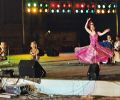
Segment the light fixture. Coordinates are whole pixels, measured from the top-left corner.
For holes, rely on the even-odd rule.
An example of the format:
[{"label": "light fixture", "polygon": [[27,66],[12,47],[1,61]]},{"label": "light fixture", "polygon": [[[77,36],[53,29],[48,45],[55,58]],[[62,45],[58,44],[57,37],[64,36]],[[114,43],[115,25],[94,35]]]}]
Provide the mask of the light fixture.
[{"label": "light fixture", "polygon": [[75,13],[79,13],[79,10],[75,10]]}]

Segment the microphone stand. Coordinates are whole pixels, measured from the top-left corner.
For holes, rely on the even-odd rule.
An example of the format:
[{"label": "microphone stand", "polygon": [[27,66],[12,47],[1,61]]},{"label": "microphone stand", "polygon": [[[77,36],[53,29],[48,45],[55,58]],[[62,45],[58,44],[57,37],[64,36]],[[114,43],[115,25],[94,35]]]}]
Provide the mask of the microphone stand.
[{"label": "microphone stand", "polygon": [[8,52],[7,57],[7,64],[10,64],[10,57],[9,46],[8,47],[7,54]]}]

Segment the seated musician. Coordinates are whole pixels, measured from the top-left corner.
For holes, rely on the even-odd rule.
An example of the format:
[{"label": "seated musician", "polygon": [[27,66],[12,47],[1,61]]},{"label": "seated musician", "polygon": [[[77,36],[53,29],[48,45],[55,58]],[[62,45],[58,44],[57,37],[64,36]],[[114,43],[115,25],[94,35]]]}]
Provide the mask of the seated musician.
[{"label": "seated musician", "polygon": [[118,36],[117,35],[116,40],[114,44],[114,50],[119,51],[120,51],[120,40]]},{"label": "seated musician", "polygon": [[113,48],[113,41],[110,35],[107,35],[107,40],[103,40],[103,42],[100,42],[100,46],[101,45],[104,47],[106,47],[112,50]]},{"label": "seated musician", "polygon": [[[107,35],[107,40],[103,40],[103,42],[98,43],[104,47],[111,49],[113,52],[113,41],[111,35]],[[102,62],[105,63],[112,63],[112,58],[108,58],[110,59],[106,62]]]},{"label": "seated musician", "polygon": [[0,61],[5,60],[7,60],[7,47],[5,42],[1,42],[0,47]]},{"label": "seated musician", "polygon": [[113,47],[113,41],[111,36],[109,35],[107,35],[107,40],[106,40],[108,48],[110,48],[112,51]]},{"label": "seated musician", "polygon": [[115,63],[116,62],[120,62],[120,38],[117,36],[116,35],[116,40],[114,44],[114,53],[113,62]]},{"label": "seated musician", "polygon": [[34,41],[30,43],[32,44],[30,45],[31,47],[30,54],[32,55],[32,59],[35,60],[37,60],[38,61],[40,57],[39,55],[39,51],[37,47],[37,43]]}]

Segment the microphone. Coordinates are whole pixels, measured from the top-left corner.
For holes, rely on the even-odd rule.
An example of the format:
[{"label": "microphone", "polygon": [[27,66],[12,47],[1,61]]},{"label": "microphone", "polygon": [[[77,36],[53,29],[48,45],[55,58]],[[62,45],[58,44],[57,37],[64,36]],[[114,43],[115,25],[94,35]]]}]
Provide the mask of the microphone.
[{"label": "microphone", "polygon": [[50,35],[51,31],[49,29],[47,33],[49,33]]}]

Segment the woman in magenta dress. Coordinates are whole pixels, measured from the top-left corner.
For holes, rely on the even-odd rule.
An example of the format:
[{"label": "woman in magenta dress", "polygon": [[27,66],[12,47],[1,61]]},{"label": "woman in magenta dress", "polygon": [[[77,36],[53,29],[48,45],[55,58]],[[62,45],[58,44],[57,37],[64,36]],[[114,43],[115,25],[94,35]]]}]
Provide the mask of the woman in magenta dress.
[{"label": "woman in magenta dress", "polygon": [[90,35],[90,45],[82,47],[76,47],[75,50],[75,54],[76,56],[79,60],[81,62],[93,64],[93,63],[104,62],[108,60],[108,58],[112,57],[112,52],[109,48],[101,47],[103,46],[99,45],[98,40],[98,36],[101,36],[105,34],[110,31],[110,29],[106,29],[102,32],[96,32],[95,29],[94,23],[92,22],[90,18],[89,18],[86,23],[85,25],[85,29]]}]

